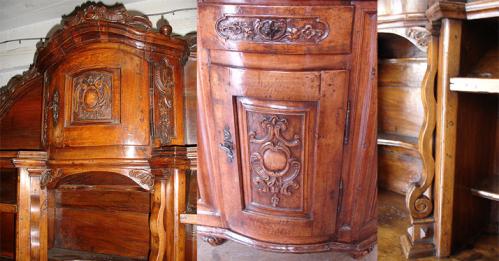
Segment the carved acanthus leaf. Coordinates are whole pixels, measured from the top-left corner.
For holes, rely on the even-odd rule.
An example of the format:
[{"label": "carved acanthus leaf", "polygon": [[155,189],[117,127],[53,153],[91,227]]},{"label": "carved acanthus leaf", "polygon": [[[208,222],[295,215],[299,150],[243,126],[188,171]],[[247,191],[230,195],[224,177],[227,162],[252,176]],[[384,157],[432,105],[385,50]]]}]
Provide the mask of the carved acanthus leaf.
[{"label": "carved acanthus leaf", "polygon": [[220,36],[227,40],[241,41],[264,42],[299,43],[317,43],[325,39],[329,34],[329,26],[316,17],[279,17],[275,16],[271,17],[243,16],[229,16],[227,15],[217,21],[216,26],[216,30]]}]

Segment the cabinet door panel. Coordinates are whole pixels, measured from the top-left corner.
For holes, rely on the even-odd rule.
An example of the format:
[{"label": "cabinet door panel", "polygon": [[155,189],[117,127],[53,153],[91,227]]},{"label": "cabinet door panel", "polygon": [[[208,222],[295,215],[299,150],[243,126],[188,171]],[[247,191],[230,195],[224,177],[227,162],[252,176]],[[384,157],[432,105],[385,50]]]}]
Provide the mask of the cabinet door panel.
[{"label": "cabinet door panel", "polygon": [[52,131],[48,131],[53,135],[56,147],[72,147],[118,145],[149,145],[149,127],[148,104],[140,101],[148,98],[148,73],[139,68],[148,68],[146,63],[141,58],[119,51],[89,51],[84,55],[70,59],[56,70],[55,77],[51,82],[50,98],[49,102],[53,103],[55,92],[59,96],[57,105],[58,115],[57,119],[51,116],[49,127]]},{"label": "cabinet door panel", "polygon": [[[231,230],[243,233],[250,237],[264,241],[294,244],[324,242],[335,230],[336,211],[339,193],[339,180],[341,172],[348,78],[348,71],[323,71],[307,72],[243,70],[212,65],[210,72],[215,124],[219,138],[216,145],[220,147],[218,151],[219,165],[222,180],[224,203],[224,211],[227,215],[227,223]],[[281,77],[294,80],[280,81]],[[285,234],[285,238],[275,236]]]}]

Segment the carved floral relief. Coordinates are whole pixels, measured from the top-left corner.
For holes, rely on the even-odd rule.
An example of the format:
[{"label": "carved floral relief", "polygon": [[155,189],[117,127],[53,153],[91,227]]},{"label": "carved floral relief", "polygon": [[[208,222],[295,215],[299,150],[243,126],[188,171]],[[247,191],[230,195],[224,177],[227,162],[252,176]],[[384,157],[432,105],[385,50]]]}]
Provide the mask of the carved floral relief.
[{"label": "carved floral relief", "polygon": [[160,139],[162,144],[169,144],[174,135],[173,122],[173,103],[174,89],[175,85],[173,71],[174,73],[173,66],[169,64],[167,60],[163,60],[159,63],[154,64],[154,84],[158,94],[157,97],[157,106],[159,114],[159,120],[156,129],[156,134]]},{"label": "carved floral relief", "polygon": [[329,28],[326,23],[315,17],[264,17],[242,16],[225,16],[216,22],[216,31],[221,37],[227,40],[241,41],[264,42],[291,43],[317,43],[325,39],[329,34]]}]

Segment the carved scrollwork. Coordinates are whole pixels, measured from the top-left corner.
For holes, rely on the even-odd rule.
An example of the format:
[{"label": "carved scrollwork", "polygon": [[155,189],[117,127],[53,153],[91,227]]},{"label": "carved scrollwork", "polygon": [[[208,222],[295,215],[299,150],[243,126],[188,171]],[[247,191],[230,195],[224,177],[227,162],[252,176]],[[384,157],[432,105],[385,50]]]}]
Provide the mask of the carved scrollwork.
[{"label": "carved scrollwork", "polygon": [[420,27],[411,27],[406,30],[406,35],[420,46],[427,49],[431,35],[430,31],[424,28]]},{"label": "carved scrollwork", "polygon": [[232,135],[228,126],[226,126],[223,131],[224,133],[224,142],[220,144],[221,149],[224,150],[227,155],[227,158],[229,162],[232,162],[234,158],[234,152],[233,154],[234,147],[232,139]]},{"label": "carved scrollwork", "polygon": [[40,178],[40,186],[43,188],[47,187],[49,184],[53,182],[57,179],[61,177],[62,177],[63,173],[62,169],[57,169],[53,170],[51,169],[47,169],[43,171]]},{"label": "carved scrollwork", "polygon": [[73,122],[93,120],[111,120],[112,116],[112,74],[108,72],[98,71],[89,71],[78,76],[73,79]]},{"label": "carved scrollwork", "polygon": [[133,169],[129,171],[129,177],[132,179],[138,184],[145,189],[150,190],[153,188],[154,184],[154,176],[149,170],[139,169]]},{"label": "carved scrollwork", "polygon": [[227,16],[227,15],[217,21],[216,28],[217,33],[226,40],[264,42],[300,43],[317,43],[325,39],[329,34],[329,26],[318,18],[314,17],[262,17],[240,16]]},{"label": "carved scrollwork", "polygon": [[292,194],[292,189],[298,189],[299,185],[295,180],[300,173],[301,169],[301,164],[299,160],[293,157],[292,153],[290,148],[301,145],[300,136],[295,134],[292,140],[288,140],[282,136],[282,132],[286,131],[288,124],[287,119],[276,116],[265,117],[261,124],[262,129],[267,130],[264,138],[258,139],[254,131],[249,133],[249,137],[250,143],[260,144],[258,151],[251,154],[250,159],[250,163],[253,174],[254,172],[253,182],[257,187],[259,191],[272,194],[271,203],[272,207],[277,207],[280,199],[278,195],[286,195],[288,196]]},{"label": "carved scrollwork", "polygon": [[63,17],[63,25],[66,27],[75,26],[83,23],[87,21],[97,20],[117,23],[125,24],[136,27],[136,28],[146,30],[152,30],[152,25],[150,21],[147,17],[143,16],[134,16],[130,15],[122,4],[118,4],[114,6],[107,6],[101,3],[93,3],[89,2],[88,4],[85,4],[79,7],[71,14],[67,16]]},{"label": "carved scrollwork", "polygon": [[59,99],[60,99],[59,95],[59,91],[57,89],[53,91],[52,99],[48,105],[47,110],[52,110],[53,125],[55,126],[58,124],[59,114]]},{"label": "carved scrollwork", "polygon": [[173,119],[173,102],[175,82],[174,79],[174,69],[172,65],[170,65],[168,61],[165,59],[158,63],[154,63],[154,72],[153,77],[155,88],[157,89],[158,93],[157,105],[159,114],[159,122],[156,129],[156,135],[159,136],[162,145],[169,144],[174,136]]}]

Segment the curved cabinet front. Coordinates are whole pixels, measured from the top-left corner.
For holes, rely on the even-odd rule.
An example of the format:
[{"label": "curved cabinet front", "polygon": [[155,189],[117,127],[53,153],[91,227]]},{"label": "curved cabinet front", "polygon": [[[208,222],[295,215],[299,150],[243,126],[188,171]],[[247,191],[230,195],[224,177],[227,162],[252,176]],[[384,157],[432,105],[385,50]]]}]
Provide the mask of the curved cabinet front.
[{"label": "curved cabinet front", "polygon": [[[209,242],[216,244],[221,242],[216,238],[226,238],[267,250],[285,252],[313,252],[337,249],[360,253],[370,248],[375,239],[375,229],[361,231],[361,227],[373,218],[376,170],[371,170],[367,175],[368,183],[359,184],[360,180],[349,178],[352,158],[352,135],[366,143],[374,142],[375,120],[353,127],[353,114],[358,113],[364,120],[376,113],[370,99],[356,102],[359,93],[375,98],[372,78],[375,74],[374,52],[375,6],[371,1],[350,5],[331,0],[330,5],[298,4],[291,7],[283,5],[252,5],[221,4],[203,0],[199,4],[199,20],[214,22],[199,24],[198,37],[198,69],[199,143],[200,149],[198,181],[200,198],[198,202],[198,233],[207,237]],[[350,201],[351,191],[359,191],[368,196],[359,201],[370,210],[360,213],[344,213],[358,216],[363,220],[350,220],[356,227],[341,221],[342,203],[348,212],[358,203]],[[370,154],[367,164],[374,162],[375,149],[374,145],[366,145],[364,153]],[[360,27],[369,20],[364,34],[354,34],[355,30],[364,32]],[[340,239],[340,229],[350,229],[344,239]],[[364,64],[353,62],[367,56]],[[356,7],[361,12],[354,16]]]}]

